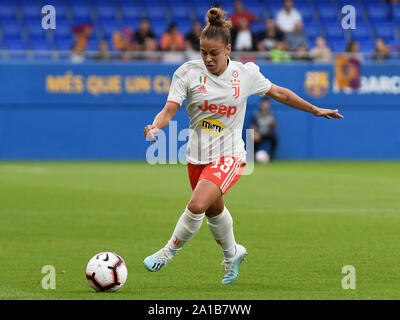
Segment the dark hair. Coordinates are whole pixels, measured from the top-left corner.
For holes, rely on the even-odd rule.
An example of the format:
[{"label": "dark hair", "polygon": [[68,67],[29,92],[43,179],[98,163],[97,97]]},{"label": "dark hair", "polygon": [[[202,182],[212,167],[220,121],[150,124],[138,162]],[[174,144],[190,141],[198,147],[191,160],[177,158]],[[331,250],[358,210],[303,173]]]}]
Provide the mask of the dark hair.
[{"label": "dark hair", "polygon": [[212,7],[214,8],[209,9],[207,13],[208,22],[206,26],[203,30],[201,34],[200,38],[221,38],[225,45],[230,44],[231,40],[231,34],[230,29],[232,25],[230,19],[226,19],[225,16],[226,13],[220,8]]}]

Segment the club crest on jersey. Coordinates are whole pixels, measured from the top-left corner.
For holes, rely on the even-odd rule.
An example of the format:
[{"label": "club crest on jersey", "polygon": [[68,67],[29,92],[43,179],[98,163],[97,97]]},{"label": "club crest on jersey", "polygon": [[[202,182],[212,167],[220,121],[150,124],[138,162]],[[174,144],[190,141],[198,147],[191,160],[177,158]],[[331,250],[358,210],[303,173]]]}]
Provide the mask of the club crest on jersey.
[{"label": "club crest on jersey", "polygon": [[197,89],[197,91],[203,93],[207,92],[206,87],[205,89],[205,85],[207,78],[206,76],[200,76],[199,78],[201,86],[201,87]]},{"label": "club crest on jersey", "polygon": [[236,100],[239,97],[240,93],[240,81],[241,80],[237,79],[238,75],[237,71],[234,71],[232,75],[233,77],[234,75],[235,79],[230,80],[233,91],[233,96]]},{"label": "club crest on jersey", "polygon": [[201,119],[199,122],[200,127],[204,130],[209,134],[213,136],[222,136],[225,132],[225,125],[221,122],[216,119],[208,118],[204,118],[206,119]]}]

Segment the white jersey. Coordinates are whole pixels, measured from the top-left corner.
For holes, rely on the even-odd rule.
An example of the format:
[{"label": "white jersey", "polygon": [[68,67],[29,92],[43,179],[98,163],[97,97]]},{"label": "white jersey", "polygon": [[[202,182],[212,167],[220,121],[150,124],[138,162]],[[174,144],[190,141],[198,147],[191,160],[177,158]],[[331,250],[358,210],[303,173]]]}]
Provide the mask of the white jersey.
[{"label": "white jersey", "polygon": [[238,157],[242,162],[246,162],[246,153],[242,136],[243,125],[248,97],[253,94],[264,95],[272,88],[272,83],[261,74],[257,65],[251,62],[245,64],[230,60],[227,69],[219,76],[214,75],[207,70],[202,59],[187,61],[175,71],[172,81],[167,101],[181,105],[186,98],[186,110],[190,119],[189,130],[189,139],[187,147],[187,162],[194,164],[206,164],[214,161],[224,156]]}]

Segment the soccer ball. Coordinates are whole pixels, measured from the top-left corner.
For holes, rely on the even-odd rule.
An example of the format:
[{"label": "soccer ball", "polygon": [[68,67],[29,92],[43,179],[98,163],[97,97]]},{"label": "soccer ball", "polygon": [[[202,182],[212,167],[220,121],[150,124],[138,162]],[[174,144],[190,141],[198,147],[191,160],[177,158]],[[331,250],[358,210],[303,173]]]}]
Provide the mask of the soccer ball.
[{"label": "soccer ball", "polygon": [[264,150],[260,150],[256,152],[255,157],[256,162],[262,163],[266,163],[269,162],[270,158],[269,154]]},{"label": "soccer ball", "polygon": [[93,257],[88,263],[86,270],[86,277],[89,283],[94,290],[99,291],[103,291],[110,292],[119,290],[125,283],[127,278],[128,271],[126,265],[124,261],[121,257],[116,254],[112,252],[101,252]]}]

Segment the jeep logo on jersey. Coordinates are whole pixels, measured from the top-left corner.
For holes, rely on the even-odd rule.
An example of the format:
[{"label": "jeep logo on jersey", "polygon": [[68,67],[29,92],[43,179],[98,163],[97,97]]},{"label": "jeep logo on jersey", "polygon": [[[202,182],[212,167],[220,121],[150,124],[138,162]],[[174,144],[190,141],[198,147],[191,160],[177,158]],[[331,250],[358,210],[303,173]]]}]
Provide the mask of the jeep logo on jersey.
[{"label": "jeep logo on jersey", "polygon": [[224,134],[225,132],[225,125],[216,119],[207,118],[205,119],[201,119],[199,122],[200,127],[205,130],[208,134],[215,136],[220,136]]},{"label": "jeep logo on jersey", "polygon": [[199,105],[198,108],[202,111],[204,112],[208,110],[209,112],[214,113],[212,114],[218,113],[222,115],[226,115],[227,119],[228,118],[232,115],[236,114],[237,110],[237,107],[235,106],[229,106],[222,105],[218,106],[214,104],[208,104],[208,100],[205,100],[204,102],[204,106]]}]

